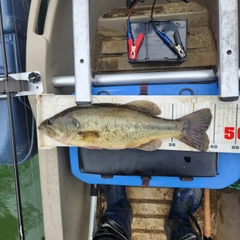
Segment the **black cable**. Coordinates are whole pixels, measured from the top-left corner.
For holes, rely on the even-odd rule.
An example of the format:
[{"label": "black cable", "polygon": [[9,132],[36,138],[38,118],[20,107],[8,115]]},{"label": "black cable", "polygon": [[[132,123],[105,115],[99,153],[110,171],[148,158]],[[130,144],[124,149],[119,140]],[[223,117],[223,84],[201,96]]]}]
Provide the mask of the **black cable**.
[{"label": "black cable", "polygon": [[151,10],[151,23],[153,28],[155,32],[157,32],[157,28],[154,22],[153,17],[153,13],[156,2],[156,0],[154,0],[153,3]]},{"label": "black cable", "polygon": [[8,69],[6,55],[5,43],[3,25],[2,8],[1,3],[2,5],[2,1],[0,1],[0,32],[1,38],[2,56],[4,71],[5,82],[5,86],[7,94],[8,111],[9,117],[10,134],[12,149],[12,156],[14,172],[15,187],[16,195],[17,210],[18,220],[19,233],[20,237],[21,240],[25,240],[24,231],[23,218],[22,214],[21,197],[19,180],[18,169],[17,157],[16,150],[16,144],[14,130],[13,116],[12,109],[12,101],[10,93],[9,94],[7,85],[8,77]]}]

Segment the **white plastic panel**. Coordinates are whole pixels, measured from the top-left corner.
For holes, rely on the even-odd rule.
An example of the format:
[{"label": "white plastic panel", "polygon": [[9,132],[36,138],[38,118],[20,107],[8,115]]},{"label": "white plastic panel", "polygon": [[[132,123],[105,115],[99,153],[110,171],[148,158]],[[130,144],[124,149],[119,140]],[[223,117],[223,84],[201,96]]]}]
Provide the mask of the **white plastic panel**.
[{"label": "white plastic panel", "polygon": [[[156,103],[162,111],[160,117],[170,119],[176,119],[203,108],[209,108],[211,111],[213,116],[211,124],[207,132],[210,142],[208,152],[233,152],[240,153],[240,121],[238,120],[240,117],[240,101],[230,102],[221,102],[217,96],[172,96],[169,102],[169,96],[140,96],[94,96],[92,99],[93,103],[115,103],[124,104],[136,100],[147,100]],[[40,95],[37,100],[38,102],[37,106],[38,116],[37,123],[38,125],[44,120],[66,109],[76,105],[74,96],[46,95]],[[163,139],[160,149],[173,150],[195,151],[194,149],[176,139],[168,138],[170,139]],[[38,138],[39,148],[52,148],[56,146],[66,146],[50,138],[41,132],[38,132]]]}]

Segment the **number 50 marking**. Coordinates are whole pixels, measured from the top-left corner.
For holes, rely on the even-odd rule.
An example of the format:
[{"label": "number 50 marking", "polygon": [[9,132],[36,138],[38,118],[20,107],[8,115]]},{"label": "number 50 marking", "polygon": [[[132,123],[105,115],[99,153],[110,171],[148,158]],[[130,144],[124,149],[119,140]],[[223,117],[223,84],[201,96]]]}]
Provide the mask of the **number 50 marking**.
[{"label": "number 50 marking", "polygon": [[[224,138],[228,140],[233,140],[235,137],[235,128],[233,127],[225,127],[224,130]],[[238,128],[237,131],[237,138],[240,139],[240,128]]]}]

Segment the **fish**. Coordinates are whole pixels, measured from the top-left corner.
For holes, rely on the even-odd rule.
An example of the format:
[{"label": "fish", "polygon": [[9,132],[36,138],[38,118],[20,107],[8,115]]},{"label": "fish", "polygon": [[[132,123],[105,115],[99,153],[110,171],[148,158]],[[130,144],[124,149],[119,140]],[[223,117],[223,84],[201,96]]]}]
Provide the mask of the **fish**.
[{"label": "fish", "polygon": [[209,139],[206,133],[212,120],[212,115],[209,108],[205,108],[189,114],[175,120],[170,119],[160,118],[161,110],[154,102],[140,100],[128,103],[129,104],[120,104],[100,103],[96,104],[71,107],[59,113],[54,116],[43,121],[38,128],[41,131],[51,138],[59,142],[67,145],[93,149],[106,149],[117,150],[129,148],[138,149],[146,151],[153,151],[159,149],[164,138],[175,138],[195,149],[199,151],[207,151],[209,144]]}]

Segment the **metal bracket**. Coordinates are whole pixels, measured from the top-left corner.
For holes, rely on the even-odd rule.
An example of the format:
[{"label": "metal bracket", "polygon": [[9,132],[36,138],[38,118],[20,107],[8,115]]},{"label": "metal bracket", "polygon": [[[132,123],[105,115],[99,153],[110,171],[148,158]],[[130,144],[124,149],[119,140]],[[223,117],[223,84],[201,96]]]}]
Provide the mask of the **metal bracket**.
[{"label": "metal bracket", "polygon": [[15,96],[22,96],[39,94],[43,93],[43,87],[41,79],[41,76],[39,72],[25,72],[27,73],[9,74],[8,79],[3,78],[5,77],[0,78],[0,98],[4,98],[6,97],[6,93],[10,93],[14,95]]},{"label": "metal bracket", "polygon": [[11,77],[8,77],[8,80],[4,79],[5,80],[0,81],[0,92],[1,94],[12,93],[17,93],[23,91],[28,91],[28,81],[24,80],[21,80],[17,81]]},{"label": "metal bracket", "polygon": [[149,187],[150,182],[151,178],[152,177],[147,176],[143,176],[142,179],[142,187]]}]

